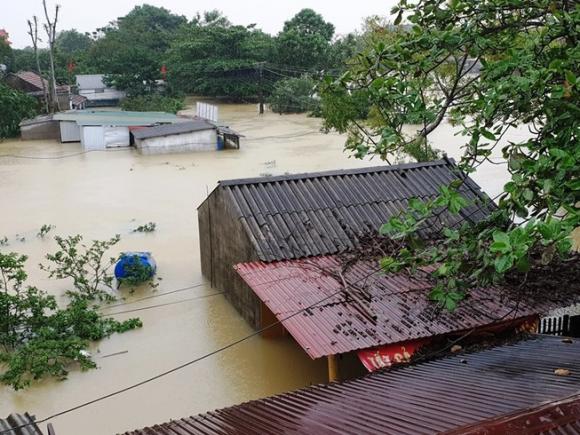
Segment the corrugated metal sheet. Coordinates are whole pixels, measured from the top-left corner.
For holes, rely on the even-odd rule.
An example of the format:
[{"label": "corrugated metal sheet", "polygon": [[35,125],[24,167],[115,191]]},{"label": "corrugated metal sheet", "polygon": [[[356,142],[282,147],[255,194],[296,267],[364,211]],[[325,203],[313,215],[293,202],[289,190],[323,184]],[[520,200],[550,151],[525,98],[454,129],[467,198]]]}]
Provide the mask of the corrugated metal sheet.
[{"label": "corrugated metal sheet", "polygon": [[141,112],[119,111],[80,110],[79,110],[73,110],[55,114],[53,119],[61,121],[74,121],[81,125],[98,125],[121,126],[137,126],[154,125],[160,123],[167,123],[182,122],[186,120],[170,113],[158,112]]},{"label": "corrugated metal sheet", "polygon": [[[502,295],[501,289],[491,288],[473,290],[467,299],[452,313],[445,310],[437,310],[435,305],[428,301],[427,294],[432,287],[427,280],[399,275],[377,273],[377,264],[373,262],[359,262],[353,265],[341,276],[342,261],[333,256],[268,263],[259,262],[236,265],[238,273],[275,315],[305,351],[313,358],[455,332],[481,327],[545,312],[555,307],[551,303],[516,302]],[[289,316],[315,304],[315,306],[288,319]],[[344,292],[342,277],[348,287]]]},{"label": "corrugated metal sheet", "polygon": [[[470,354],[450,356],[430,362],[375,373],[353,381],[316,386],[260,400],[127,433],[126,435],[261,434],[431,434],[451,429],[580,392],[580,342],[565,344],[557,337],[538,337],[535,339]],[[562,367],[571,370],[570,376],[564,377],[555,376],[553,370]]]},{"label": "corrugated metal sheet", "polygon": [[[297,258],[338,253],[356,245],[356,235],[362,232],[375,231],[391,217],[405,210],[409,199],[414,197],[431,198],[438,194],[439,187],[459,178],[456,166],[449,160],[445,159],[440,161],[296,175],[264,178],[222,181],[218,187],[229,192],[240,219],[247,231],[260,259],[266,261]],[[487,214],[490,208],[473,205],[463,211],[461,216],[447,214],[442,218],[451,226],[461,220],[478,221]],[[468,179],[461,189],[465,196],[471,200],[487,198],[472,180]]]},{"label": "corrugated metal sheet", "polygon": [[216,125],[206,120],[200,119],[190,121],[152,127],[140,129],[132,133],[136,139],[142,139],[159,137],[193,132],[205,130],[210,130],[217,129]]},{"label": "corrugated metal sheet", "polygon": [[553,401],[537,406],[516,411],[511,413],[445,432],[445,435],[492,435],[515,434],[560,434],[573,435],[580,434],[580,395],[574,395],[565,399]]},{"label": "corrugated metal sheet", "polygon": [[32,71],[20,71],[14,74],[14,75],[33,86],[39,90],[43,90],[43,82],[44,84],[44,88],[48,89],[49,87],[48,81],[40,76],[40,75]]},{"label": "corrugated metal sheet", "polygon": [[75,122],[71,121],[60,121],[59,124],[60,128],[61,142],[65,143],[70,142],[81,142],[81,134],[80,127]]},{"label": "corrugated metal sheet", "polygon": [[90,90],[105,89],[106,87],[103,80],[105,76],[102,74],[89,74],[85,75],[77,75],[76,80],[79,90]]},{"label": "corrugated metal sheet", "polygon": [[4,435],[43,435],[39,428],[34,422],[34,418],[27,413],[23,414],[12,414],[5,419],[0,419],[0,432]]}]

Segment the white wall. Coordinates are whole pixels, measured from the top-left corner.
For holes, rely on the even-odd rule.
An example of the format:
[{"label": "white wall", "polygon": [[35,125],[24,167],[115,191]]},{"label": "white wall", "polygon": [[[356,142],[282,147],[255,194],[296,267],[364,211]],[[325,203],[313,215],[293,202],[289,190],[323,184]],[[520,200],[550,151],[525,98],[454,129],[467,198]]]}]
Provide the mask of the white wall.
[{"label": "white wall", "polygon": [[105,150],[104,132],[104,128],[101,126],[81,126],[81,141],[82,145],[85,150]]},{"label": "white wall", "polygon": [[80,126],[74,121],[60,121],[60,130],[61,142],[65,143],[68,142],[81,142],[81,137]]},{"label": "white wall", "polygon": [[125,147],[130,146],[130,135],[128,127],[121,127],[106,126],[104,129],[104,142],[106,148]]},{"label": "white wall", "polygon": [[208,129],[208,130],[172,135],[161,137],[136,140],[136,147],[140,149],[143,153],[150,154],[172,153],[177,152],[204,151],[212,151],[217,149],[217,133],[215,129]]}]

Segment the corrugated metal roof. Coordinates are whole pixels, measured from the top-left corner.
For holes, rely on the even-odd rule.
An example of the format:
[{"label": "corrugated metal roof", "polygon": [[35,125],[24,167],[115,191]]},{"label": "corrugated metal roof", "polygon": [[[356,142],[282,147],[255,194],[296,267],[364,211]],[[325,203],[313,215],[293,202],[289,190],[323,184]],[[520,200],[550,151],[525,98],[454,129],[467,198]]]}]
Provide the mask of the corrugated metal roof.
[{"label": "corrugated metal roof", "polygon": [[559,400],[550,401],[541,405],[515,411],[515,412],[447,431],[444,435],[482,435],[525,434],[553,434],[580,435],[580,395],[576,394]]},{"label": "corrugated metal roof", "polygon": [[[580,340],[568,345],[558,338],[542,336],[530,340],[473,353],[450,356],[435,361],[378,372],[353,381],[316,386],[142,429],[130,432],[125,435],[272,434],[431,434],[451,429],[580,392]],[[569,368],[571,376],[561,377],[554,375],[554,368]]]},{"label": "corrugated metal roof", "polygon": [[60,121],[75,121],[80,125],[113,125],[128,126],[151,125],[162,123],[172,123],[185,121],[174,114],[159,112],[140,112],[118,111],[79,110],[72,110],[55,114],[54,119]]},{"label": "corrugated metal roof", "polygon": [[[438,310],[435,304],[429,302],[427,295],[433,286],[426,280],[419,277],[412,278],[402,275],[377,273],[378,265],[374,262],[359,262],[351,265],[346,272],[341,273],[342,263],[337,257],[318,257],[307,259],[265,263],[261,262],[240,264],[236,266],[237,272],[274,314],[310,357],[314,358],[467,330],[542,313],[554,308],[553,304],[546,302],[515,302],[504,296],[501,290],[494,288],[472,290],[469,296],[454,312]],[[315,304],[315,306],[288,319],[289,316]],[[341,292],[344,288],[342,278],[348,289]]]},{"label": "corrugated metal roof", "polygon": [[48,89],[49,85],[47,80],[43,78],[38,74],[32,71],[20,71],[13,74],[22,80],[32,85],[42,92],[43,89],[43,82],[46,89]]},{"label": "corrugated metal roof", "polygon": [[76,80],[79,90],[88,90],[105,89],[106,87],[103,80],[105,76],[102,74],[94,74],[90,75],[77,75]]},{"label": "corrugated metal roof", "polygon": [[[461,177],[452,161],[445,159],[432,162],[274,177],[221,181],[218,187],[229,192],[240,219],[255,247],[259,260],[268,261],[332,254],[352,248],[356,245],[356,235],[362,232],[375,231],[391,217],[405,210],[410,198],[431,198],[438,194],[439,187]],[[474,205],[465,209],[460,216],[448,214],[442,217],[447,224],[452,225],[463,219],[478,221],[488,213],[489,208]],[[467,178],[467,182],[460,188],[464,195],[471,200],[487,198],[473,181]]]},{"label": "corrugated metal roof", "polygon": [[215,124],[203,119],[194,119],[196,120],[191,120],[174,124],[164,125],[140,129],[133,132],[134,137],[138,139],[143,139],[160,137],[206,130],[212,130],[217,128]]},{"label": "corrugated metal roof", "polygon": [[0,432],[4,435],[43,435],[41,431],[34,422],[34,418],[27,413],[23,414],[11,414],[5,419],[0,419]]}]

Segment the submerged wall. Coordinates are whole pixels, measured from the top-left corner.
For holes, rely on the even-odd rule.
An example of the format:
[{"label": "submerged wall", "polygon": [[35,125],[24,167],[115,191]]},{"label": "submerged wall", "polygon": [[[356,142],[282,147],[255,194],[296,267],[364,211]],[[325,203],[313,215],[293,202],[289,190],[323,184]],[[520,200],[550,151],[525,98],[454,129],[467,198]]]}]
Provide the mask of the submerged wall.
[{"label": "submerged wall", "polygon": [[217,149],[217,134],[214,128],[190,133],[177,134],[154,138],[138,139],[135,142],[136,147],[146,154],[155,154],[179,152],[202,151],[212,151]]}]

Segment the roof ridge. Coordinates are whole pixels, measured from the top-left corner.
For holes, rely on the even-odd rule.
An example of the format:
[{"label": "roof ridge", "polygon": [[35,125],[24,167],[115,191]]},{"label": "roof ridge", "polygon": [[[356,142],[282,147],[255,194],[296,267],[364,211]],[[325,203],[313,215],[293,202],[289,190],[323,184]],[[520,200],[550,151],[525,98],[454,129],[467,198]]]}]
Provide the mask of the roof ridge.
[{"label": "roof ridge", "polygon": [[359,175],[376,173],[415,169],[420,168],[438,166],[455,166],[453,159],[445,158],[427,162],[419,162],[405,163],[394,165],[386,165],[370,167],[345,169],[303,173],[264,177],[245,178],[226,180],[220,180],[218,183],[219,186],[231,186],[251,184],[262,184],[271,183],[279,181],[290,181],[337,176]]}]

